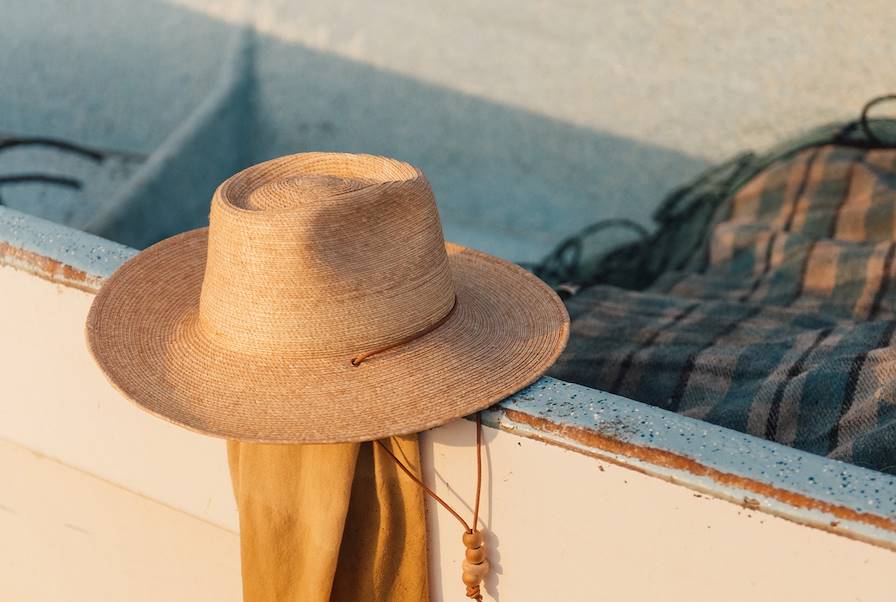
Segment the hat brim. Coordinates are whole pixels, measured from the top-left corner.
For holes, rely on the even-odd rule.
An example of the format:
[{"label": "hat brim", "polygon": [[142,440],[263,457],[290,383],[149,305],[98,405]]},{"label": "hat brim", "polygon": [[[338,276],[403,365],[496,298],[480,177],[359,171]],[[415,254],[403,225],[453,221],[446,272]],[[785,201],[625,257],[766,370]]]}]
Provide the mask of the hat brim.
[{"label": "hat brim", "polygon": [[86,322],[87,345],[101,368],[118,391],[148,412],[193,431],[224,438],[271,443],[319,443],[364,441],[425,430],[490,406],[537,380],[559,356],[568,339],[569,319],[563,303],[551,289],[527,271],[507,261],[452,244],[446,244],[457,295],[457,305],[450,317],[433,332],[353,366],[350,358],[313,360],[249,355],[219,347],[197,327],[197,313],[206,257],[207,229],[203,228],[169,238],[136,255],[111,276],[96,296]]}]

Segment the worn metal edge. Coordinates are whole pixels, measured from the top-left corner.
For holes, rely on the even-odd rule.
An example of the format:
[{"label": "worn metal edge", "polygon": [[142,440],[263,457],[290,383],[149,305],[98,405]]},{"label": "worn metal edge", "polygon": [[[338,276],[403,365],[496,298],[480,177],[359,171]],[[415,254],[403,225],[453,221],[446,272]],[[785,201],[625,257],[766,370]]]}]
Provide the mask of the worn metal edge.
[{"label": "worn metal edge", "polygon": [[114,242],[5,207],[0,207],[0,265],[6,265],[37,276],[52,282],[96,293],[105,278],[109,276],[125,261],[138,251]]},{"label": "worn metal edge", "polygon": [[502,430],[569,449],[741,505],[751,511],[764,512],[801,524],[896,551],[896,477],[809,453],[587,387],[545,377],[483,414],[484,423]]},{"label": "worn metal edge", "polygon": [[[545,377],[484,413],[484,423],[516,435],[535,439],[629,468],[758,511],[896,551],[896,477],[818,456],[587,387]],[[138,251],[105,239],[0,206],[0,262],[54,283],[94,293],[108,276]]]}]

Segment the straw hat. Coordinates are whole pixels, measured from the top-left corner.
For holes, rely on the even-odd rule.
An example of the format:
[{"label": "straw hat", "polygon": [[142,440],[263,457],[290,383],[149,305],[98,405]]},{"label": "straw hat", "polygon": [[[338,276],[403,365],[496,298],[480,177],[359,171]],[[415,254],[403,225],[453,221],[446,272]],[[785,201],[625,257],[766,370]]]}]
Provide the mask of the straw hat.
[{"label": "straw hat", "polygon": [[558,357],[568,337],[568,317],[562,302],[547,286],[517,265],[445,242],[431,189],[421,170],[400,161],[367,155],[309,153],[284,157],[250,167],[226,180],[213,195],[209,227],[189,231],[155,244],[125,263],[98,292],[87,319],[87,341],[92,354],[113,385],[143,409],[188,429],[223,438],[280,443],[363,441],[423,430],[487,407],[535,381]]}]

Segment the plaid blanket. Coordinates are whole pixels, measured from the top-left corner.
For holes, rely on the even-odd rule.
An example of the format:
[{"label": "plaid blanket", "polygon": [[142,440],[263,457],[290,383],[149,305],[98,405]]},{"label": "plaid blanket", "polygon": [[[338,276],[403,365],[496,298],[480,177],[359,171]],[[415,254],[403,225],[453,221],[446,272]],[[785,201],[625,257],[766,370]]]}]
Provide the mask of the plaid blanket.
[{"label": "plaid blanket", "polygon": [[896,474],[896,264],[896,150],[826,145],[809,147],[771,164],[718,206],[699,251],[677,269],[664,271],[647,289],[635,291],[604,285],[591,286],[566,301],[573,321],[569,347],[552,370],[552,376],[604,390],[804,450]]}]

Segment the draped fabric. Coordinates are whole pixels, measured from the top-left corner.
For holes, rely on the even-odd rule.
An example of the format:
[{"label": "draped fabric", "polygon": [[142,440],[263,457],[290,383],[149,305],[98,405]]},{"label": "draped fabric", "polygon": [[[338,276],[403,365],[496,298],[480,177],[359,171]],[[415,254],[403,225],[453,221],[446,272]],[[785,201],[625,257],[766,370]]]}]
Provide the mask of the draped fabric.
[{"label": "draped fabric", "polygon": [[[229,441],[228,454],[232,483],[239,511],[243,592],[244,602],[323,602],[328,601],[419,602],[428,600],[426,530],[422,490],[405,475],[380,447],[372,444],[274,445]],[[419,453],[417,435],[390,438],[382,441],[413,470],[419,471]]]},{"label": "draped fabric", "polygon": [[570,343],[550,374],[804,450],[896,474],[896,238],[896,150],[826,144],[807,147],[771,163],[719,204],[688,261],[666,270],[640,291],[605,285],[590,286],[567,300],[572,322]]}]

